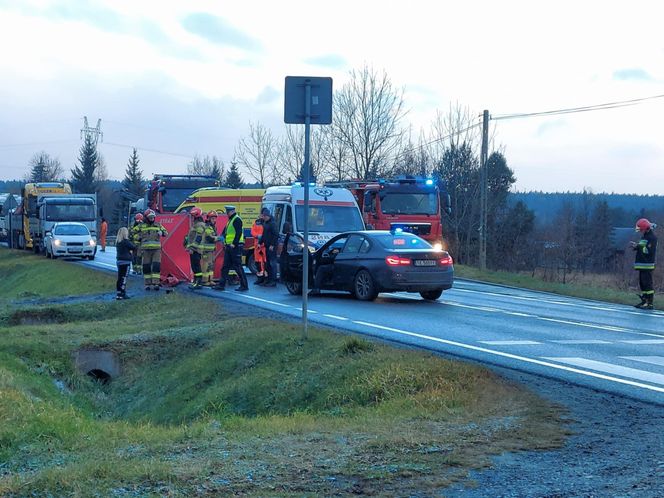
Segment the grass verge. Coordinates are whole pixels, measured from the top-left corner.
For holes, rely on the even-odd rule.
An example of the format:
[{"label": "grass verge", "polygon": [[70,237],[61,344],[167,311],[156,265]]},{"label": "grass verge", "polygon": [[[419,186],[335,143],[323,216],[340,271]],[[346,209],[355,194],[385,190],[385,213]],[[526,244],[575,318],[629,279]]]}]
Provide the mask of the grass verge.
[{"label": "grass verge", "polygon": [[[445,485],[466,475],[468,470],[489,464],[491,456],[502,452],[560,447],[566,435],[559,408],[481,368],[416,351],[397,349],[356,337],[313,328],[307,341],[301,342],[299,327],[273,320],[230,314],[215,300],[184,294],[177,294],[145,300],[32,307],[40,311],[31,322],[14,318],[26,314],[19,304],[2,311],[0,342],[0,496],[82,496],[219,495],[282,496],[367,494],[396,496],[440,494]],[[71,354],[82,349],[98,349],[115,354],[123,373],[104,386],[76,370]]]}]

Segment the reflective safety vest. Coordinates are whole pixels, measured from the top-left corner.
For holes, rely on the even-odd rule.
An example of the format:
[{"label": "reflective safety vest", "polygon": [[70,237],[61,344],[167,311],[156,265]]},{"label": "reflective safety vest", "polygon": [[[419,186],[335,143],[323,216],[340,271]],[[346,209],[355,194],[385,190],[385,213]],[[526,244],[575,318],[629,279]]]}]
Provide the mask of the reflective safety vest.
[{"label": "reflective safety vest", "polygon": [[187,240],[186,249],[202,254],[204,250],[205,227],[205,223],[201,220],[196,220],[190,229],[187,236]]},{"label": "reflective safety vest", "polygon": [[141,243],[140,248],[143,250],[154,250],[161,249],[161,236],[165,236],[169,234],[160,223],[156,222],[153,223],[145,222],[141,225],[140,232],[140,241]]},{"label": "reflective safety vest", "polygon": [[216,248],[217,237],[216,230],[216,225],[207,223],[205,227],[204,247],[204,251],[208,253],[213,253]]},{"label": "reflective safety vest", "polygon": [[[230,218],[229,217],[225,230],[225,241],[226,245],[234,243],[236,232],[234,224],[235,220],[238,219],[242,221],[237,213]],[[244,241],[244,235],[243,230],[241,230],[240,237],[238,243],[243,245]]]}]

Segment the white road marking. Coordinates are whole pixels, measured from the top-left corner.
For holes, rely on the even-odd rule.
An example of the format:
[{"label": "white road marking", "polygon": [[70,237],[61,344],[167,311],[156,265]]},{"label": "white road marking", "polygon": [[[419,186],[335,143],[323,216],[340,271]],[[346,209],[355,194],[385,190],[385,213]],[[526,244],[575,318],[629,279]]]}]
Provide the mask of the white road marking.
[{"label": "white road marking", "polygon": [[584,368],[588,368],[609,374],[618,375],[648,382],[664,385],[664,375],[608,363],[583,358],[569,357],[543,357],[547,360],[568,364]]},{"label": "white road marking", "polygon": [[649,345],[664,344],[664,339],[661,339],[657,340],[622,340],[618,342],[639,345]]},{"label": "white road marking", "polygon": [[499,341],[478,341],[478,342],[489,345],[494,345],[498,346],[503,345],[507,346],[510,345],[539,345],[543,343],[534,341],[526,340],[501,340],[503,341],[497,340]]},{"label": "white road marking", "polygon": [[245,294],[240,294],[236,293],[236,295],[250,299],[271,304],[282,307],[291,308],[293,308],[293,306],[277,302],[264,299],[249,295]]},{"label": "white road marking", "polygon": [[421,339],[479,352],[503,357],[519,361],[538,365],[600,379],[641,388],[662,393],[664,393],[664,388],[620,378],[589,371],[531,358],[472,345],[430,336],[366,322],[353,320],[352,322],[359,325],[380,329],[407,336]]},{"label": "white road marking", "polygon": [[[568,301],[562,301],[549,297],[536,297],[519,295],[507,294],[502,293],[453,287],[454,291],[484,294],[509,299],[517,299],[531,301],[536,301],[545,302],[551,304],[556,304],[564,306],[585,308],[590,309],[605,311],[617,312],[629,314],[643,315],[643,313],[628,310],[623,308],[607,306],[606,304],[587,304]],[[655,316],[664,316],[664,313],[657,311],[653,312],[648,313]]]},{"label": "white road marking", "polygon": [[662,366],[664,366],[664,357],[660,356],[624,356],[620,358],[634,361],[647,363]]},{"label": "white road marking", "polygon": [[85,265],[96,266],[102,266],[110,268],[114,270],[117,270],[117,265],[112,265],[107,263],[99,262],[84,262]]},{"label": "white road marking", "polygon": [[553,340],[549,342],[561,344],[577,345],[576,344],[580,345],[589,344],[587,345],[596,344],[614,344],[610,341],[596,340]]},{"label": "white road marking", "polygon": [[329,314],[323,314],[323,316],[334,319],[346,321],[349,320],[348,318],[340,316]]},{"label": "white road marking", "polygon": [[567,320],[544,317],[536,315],[502,310],[494,308],[461,304],[453,301],[439,301],[439,303],[447,305],[482,311],[502,313],[504,314],[529,318],[533,318],[539,320],[575,326],[609,331],[612,332],[619,332],[637,335],[644,335],[644,336],[664,338],[664,335],[660,334],[641,332],[634,330],[621,327],[606,325],[600,325],[589,323]]}]

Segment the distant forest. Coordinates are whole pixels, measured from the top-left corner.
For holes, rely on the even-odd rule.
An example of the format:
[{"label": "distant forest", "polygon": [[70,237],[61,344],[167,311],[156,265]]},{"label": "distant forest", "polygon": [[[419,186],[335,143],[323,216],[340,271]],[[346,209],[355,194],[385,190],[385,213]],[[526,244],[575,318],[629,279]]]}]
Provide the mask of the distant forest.
[{"label": "distant forest", "polygon": [[534,192],[513,192],[508,195],[508,205],[512,206],[521,200],[535,215],[535,225],[541,227],[552,223],[563,206],[568,205],[578,211],[585,203],[595,204],[604,201],[608,204],[611,222],[614,227],[632,227],[638,217],[652,218],[662,226],[664,226],[664,220],[658,220],[655,214],[664,213],[664,196],[654,195],[619,194],[600,193],[596,194],[587,192],[575,193],[570,192],[558,193]]}]

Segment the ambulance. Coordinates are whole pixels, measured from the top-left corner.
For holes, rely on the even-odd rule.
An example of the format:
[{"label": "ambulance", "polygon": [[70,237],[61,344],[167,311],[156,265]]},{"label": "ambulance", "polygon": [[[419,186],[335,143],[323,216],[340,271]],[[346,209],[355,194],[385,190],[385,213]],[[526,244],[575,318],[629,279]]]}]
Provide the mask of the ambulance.
[{"label": "ambulance", "polygon": [[[352,193],[346,188],[329,187],[309,185],[309,205],[308,222],[310,250],[318,248],[335,235],[348,231],[365,230],[365,225],[360,211]],[[300,182],[289,186],[277,186],[268,188],[262,198],[262,207],[269,209],[277,225],[281,238],[289,231],[303,236],[305,215],[304,208],[304,198],[305,188]]]}]

